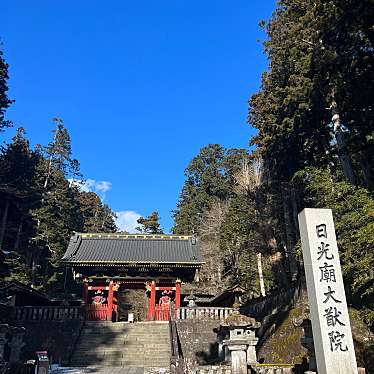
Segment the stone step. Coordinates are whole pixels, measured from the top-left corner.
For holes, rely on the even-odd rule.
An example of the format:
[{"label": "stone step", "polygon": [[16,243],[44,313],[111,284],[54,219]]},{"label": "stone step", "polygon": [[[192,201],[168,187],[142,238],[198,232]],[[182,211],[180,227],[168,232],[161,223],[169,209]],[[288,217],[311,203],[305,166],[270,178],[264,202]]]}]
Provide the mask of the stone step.
[{"label": "stone step", "polygon": [[129,351],[134,352],[138,352],[142,350],[146,347],[147,349],[147,353],[148,351],[159,352],[170,352],[170,347],[166,345],[159,347],[153,347],[142,345],[133,345],[130,344],[119,347],[96,347],[92,348],[88,347],[83,347],[79,346],[75,351],[83,354],[85,353],[89,354],[91,352],[127,352]]},{"label": "stone step", "polygon": [[90,361],[117,360],[130,360],[128,359],[135,360],[144,361],[144,360],[148,361],[153,360],[170,360],[170,354],[166,353],[160,353],[158,354],[146,355],[137,355],[133,353],[128,353],[119,355],[115,354],[111,354],[95,355],[96,354],[88,355],[74,355],[71,361]]},{"label": "stone step", "polygon": [[150,323],[132,324],[104,322],[86,322],[83,329],[75,351],[70,364],[78,367],[97,366],[111,367],[117,366],[122,367],[126,366],[137,367],[169,367],[170,363],[170,345],[169,328],[168,323]]},{"label": "stone step", "polygon": [[128,357],[108,358],[99,358],[89,359],[81,358],[72,360],[70,366],[78,366],[83,365],[87,366],[98,365],[104,365],[102,364],[115,366],[117,365],[121,366],[125,362],[130,362],[139,366],[142,366],[146,364],[153,364],[154,366],[161,365],[169,366],[170,362],[170,358],[168,357],[143,358],[139,359],[134,357],[126,356]]},{"label": "stone step", "polygon": [[81,335],[82,339],[84,337],[89,338],[102,337],[109,338],[120,337],[124,336],[130,338],[135,337],[144,338],[142,339],[157,338],[168,338],[169,336],[169,332],[156,333],[152,332],[144,333],[135,333],[137,332],[126,333],[120,332],[107,334],[109,333],[86,333],[85,332],[81,333]]},{"label": "stone step", "polygon": [[80,337],[81,341],[87,340],[94,341],[111,341],[124,339],[129,340],[135,339],[139,341],[161,341],[167,339],[169,339],[169,335],[150,335],[146,336],[132,335],[131,336],[122,334],[118,334],[118,335],[109,336],[105,335],[97,335],[93,336],[83,335]]},{"label": "stone step", "polygon": [[148,362],[170,362],[170,356],[142,356],[142,357],[131,355],[121,357],[111,356],[96,357],[98,356],[90,357],[85,356],[81,357],[73,357],[72,363],[82,362],[89,363],[97,363],[98,365],[104,362],[109,362],[113,363],[122,361],[143,362],[141,363]]},{"label": "stone step", "polygon": [[159,344],[164,345],[168,345],[169,343],[169,339],[151,339],[147,340],[135,338],[130,339],[126,338],[118,338],[114,339],[87,339],[81,340],[77,343],[80,344],[90,346],[92,347],[98,345],[113,345],[119,346],[124,344],[131,343],[142,345],[146,344],[147,345],[157,345]]},{"label": "stone step", "polygon": [[84,346],[93,347],[98,345],[113,346],[119,346],[128,344],[149,345],[153,346],[164,345],[169,345],[169,339],[152,339],[146,340],[135,338],[131,339],[123,338],[118,338],[114,339],[88,339],[80,340],[77,344]]},{"label": "stone step", "polygon": [[125,329],[111,330],[107,330],[101,329],[95,330],[89,329],[91,330],[85,329],[82,332],[89,334],[109,334],[107,335],[120,333],[135,334],[141,334],[145,335],[156,334],[164,334],[169,333],[169,329],[161,329],[153,330],[155,329],[141,330],[129,330]]},{"label": "stone step", "polygon": [[[103,356],[114,355],[121,356],[129,354],[134,354],[138,356],[142,356],[142,355],[139,348],[130,348],[132,349],[112,350],[105,350],[99,349],[90,351],[81,349],[77,350],[74,354],[74,358],[76,356]],[[156,350],[152,352],[152,355],[170,355],[170,350],[168,349],[161,349],[156,351]],[[144,355],[148,357],[148,354]]]},{"label": "stone step", "polygon": [[106,362],[96,363],[88,362],[74,362],[70,365],[73,367],[81,368],[94,367],[95,367],[95,373],[99,373],[96,370],[97,367],[108,367],[106,368],[115,367],[122,367],[126,368],[133,367],[140,368],[138,367],[148,368],[152,367],[157,368],[167,368],[170,366],[170,362],[163,362],[165,361],[157,362],[147,362],[143,363],[143,362],[140,363],[136,361],[120,361],[116,362]]}]

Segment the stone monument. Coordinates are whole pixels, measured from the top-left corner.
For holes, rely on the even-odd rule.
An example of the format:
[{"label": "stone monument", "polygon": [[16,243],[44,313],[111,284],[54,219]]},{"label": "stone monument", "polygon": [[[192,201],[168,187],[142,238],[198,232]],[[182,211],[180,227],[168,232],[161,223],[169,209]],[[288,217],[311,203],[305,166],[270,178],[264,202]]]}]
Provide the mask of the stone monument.
[{"label": "stone monument", "polygon": [[348,312],[336,238],[331,209],[319,209],[305,208],[299,215],[299,223],[305,271],[309,303],[318,373],[323,374],[354,374],[358,373]]}]

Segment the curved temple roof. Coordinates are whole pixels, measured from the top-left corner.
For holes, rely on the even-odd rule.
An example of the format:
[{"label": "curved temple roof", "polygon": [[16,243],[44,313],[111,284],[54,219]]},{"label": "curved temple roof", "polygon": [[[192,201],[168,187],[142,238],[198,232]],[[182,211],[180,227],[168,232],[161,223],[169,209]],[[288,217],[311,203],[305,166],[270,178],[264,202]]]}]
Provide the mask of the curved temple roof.
[{"label": "curved temple roof", "polygon": [[161,265],[167,265],[173,267],[200,267],[203,263],[201,257],[198,243],[195,237],[191,236],[166,235],[110,234],[87,234],[77,233],[71,237],[66,253],[65,253],[60,262],[70,266],[127,266],[150,265],[154,266]]}]

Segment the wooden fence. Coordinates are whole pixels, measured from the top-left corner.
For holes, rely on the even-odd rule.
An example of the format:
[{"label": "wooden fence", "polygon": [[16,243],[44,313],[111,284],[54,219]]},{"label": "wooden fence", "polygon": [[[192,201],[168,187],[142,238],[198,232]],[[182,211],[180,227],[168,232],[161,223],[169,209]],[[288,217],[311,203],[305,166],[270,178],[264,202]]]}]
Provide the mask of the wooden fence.
[{"label": "wooden fence", "polygon": [[170,318],[170,313],[171,311],[169,305],[156,305],[155,308],[155,320],[158,321],[168,321]]},{"label": "wooden fence", "polygon": [[192,319],[203,320],[209,319],[214,320],[222,320],[232,314],[234,309],[225,307],[181,307],[176,310],[177,314],[176,318],[180,320]]},{"label": "wooden fence", "polygon": [[83,319],[82,308],[79,306],[19,306],[14,308],[15,310],[15,315],[16,319],[20,321],[31,320],[64,320],[69,319],[73,320],[78,319]]}]

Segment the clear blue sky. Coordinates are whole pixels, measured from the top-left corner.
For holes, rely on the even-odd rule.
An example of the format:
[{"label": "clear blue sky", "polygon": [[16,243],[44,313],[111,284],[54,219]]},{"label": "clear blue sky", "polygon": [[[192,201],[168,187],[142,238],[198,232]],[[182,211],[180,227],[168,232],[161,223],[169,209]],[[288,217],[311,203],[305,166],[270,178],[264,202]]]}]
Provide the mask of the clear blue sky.
[{"label": "clear blue sky", "polygon": [[[168,231],[172,225],[171,212],[175,207],[184,178],[183,172],[191,158],[197,154],[200,148],[210,143],[219,143],[226,147],[248,147],[248,141],[253,131],[246,123],[248,97],[258,89],[261,75],[267,64],[259,39],[266,37],[257,25],[261,19],[269,19],[275,5],[275,0],[239,0],[233,1],[211,0],[102,1],[74,0],[55,1],[47,0],[5,0],[2,4],[0,34],[6,59],[10,66],[10,96],[17,101],[8,112],[7,117],[15,122],[15,126],[24,126],[32,143],[49,143],[53,125],[50,118],[57,116],[62,118],[71,135],[74,155],[80,162],[84,177],[91,180],[90,187],[105,195],[105,201],[121,216],[123,226],[136,218],[135,213],[148,216],[153,210],[159,211],[164,229]],[[14,133],[13,128],[0,136],[8,140]]]}]

